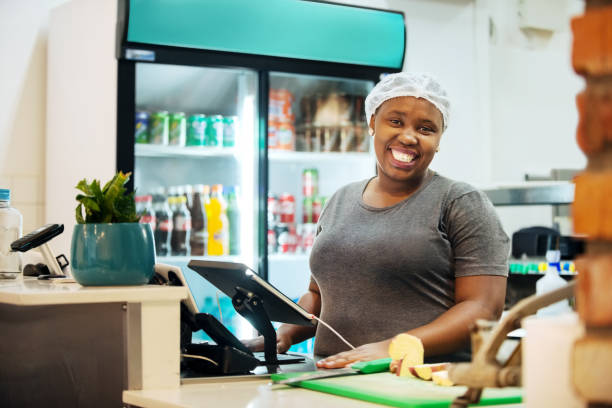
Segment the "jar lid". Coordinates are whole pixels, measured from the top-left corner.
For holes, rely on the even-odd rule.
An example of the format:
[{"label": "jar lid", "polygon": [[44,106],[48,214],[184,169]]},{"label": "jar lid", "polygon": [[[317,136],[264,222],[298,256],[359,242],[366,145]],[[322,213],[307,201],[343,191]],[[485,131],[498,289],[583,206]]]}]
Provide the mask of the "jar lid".
[{"label": "jar lid", "polygon": [[10,189],[0,189],[0,200],[7,201],[11,200],[10,199]]}]

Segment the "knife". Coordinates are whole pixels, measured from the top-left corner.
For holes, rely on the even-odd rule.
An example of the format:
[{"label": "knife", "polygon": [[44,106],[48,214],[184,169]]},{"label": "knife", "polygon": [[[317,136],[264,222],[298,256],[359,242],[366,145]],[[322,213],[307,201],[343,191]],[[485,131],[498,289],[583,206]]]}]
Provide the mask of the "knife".
[{"label": "knife", "polygon": [[376,360],[355,363],[348,367],[336,369],[325,369],[309,373],[305,373],[296,377],[289,378],[281,380],[274,380],[273,383],[278,384],[290,385],[305,381],[312,380],[358,374],[368,374],[388,371],[391,360],[391,358],[385,358]]}]

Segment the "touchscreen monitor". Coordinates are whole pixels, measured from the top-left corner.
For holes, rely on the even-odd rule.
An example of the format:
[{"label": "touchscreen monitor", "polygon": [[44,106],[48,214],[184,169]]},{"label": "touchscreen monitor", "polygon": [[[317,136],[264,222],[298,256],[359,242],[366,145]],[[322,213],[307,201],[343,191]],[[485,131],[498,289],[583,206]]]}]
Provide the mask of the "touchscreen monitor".
[{"label": "touchscreen monitor", "polygon": [[236,287],[240,287],[250,291],[257,295],[262,299],[264,307],[271,321],[307,326],[314,326],[316,322],[309,313],[242,263],[199,260],[193,260],[188,263],[189,268],[195,271],[231,298],[236,294]]}]

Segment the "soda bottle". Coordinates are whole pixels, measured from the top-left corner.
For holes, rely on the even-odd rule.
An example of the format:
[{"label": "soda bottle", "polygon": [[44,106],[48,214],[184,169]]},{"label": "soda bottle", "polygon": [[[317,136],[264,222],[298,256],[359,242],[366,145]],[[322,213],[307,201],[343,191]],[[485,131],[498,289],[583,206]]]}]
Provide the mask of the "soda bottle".
[{"label": "soda bottle", "polygon": [[184,185],[183,187],[182,185],[183,193],[183,194],[186,198],[186,204],[189,211],[192,211],[193,201],[193,187],[190,185]]},{"label": "soda bottle", "polygon": [[227,205],[223,196],[223,185],[217,184],[212,187],[212,194],[207,209],[208,233],[208,255],[225,255],[229,254],[229,224],[226,212]]},{"label": "soda bottle", "polygon": [[189,246],[191,229],[191,217],[186,205],[186,199],[183,195],[173,199],[177,202],[176,208],[178,209],[173,213],[173,228],[171,236],[171,250],[173,256],[185,256],[190,254],[190,250]]},{"label": "soda bottle", "polygon": [[11,252],[10,244],[21,237],[22,231],[22,216],[18,210],[10,206],[10,189],[0,189],[0,279],[16,279],[21,273],[21,258],[19,252]]},{"label": "soda bottle", "polygon": [[238,195],[238,186],[229,186],[227,194],[227,215],[229,223],[229,255],[238,255],[240,252],[240,212],[237,195]]},{"label": "soda bottle", "polygon": [[206,222],[206,215],[204,209],[204,204],[203,199],[204,189],[204,185],[196,185],[193,194],[191,212],[192,228],[192,232],[190,240],[191,255],[195,255],[202,256],[206,254],[207,236],[208,236]]},{"label": "soda bottle", "polygon": [[156,194],[154,207],[156,220],[156,227],[154,233],[156,252],[157,256],[168,256],[171,254],[170,247],[170,238],[173,228],[173,214],[170,209],[169,202],[170,198],[166,199],[162,194]]},{"label": "soda bottle", "polygon": [[176,186],[172,186],[168,187],[168,204],[172,212],[176,211],[175,205],[176,207],[176,202],[174,198],[178,197],[177,188]]},{"label": "soda bottle", "polygon": [[152,203],[152,199],[153,199],[152,195],[146,195],[144,196],[136,197],[136,201],[138,204],[138,198],[141,201],[142,209],[139,214],[140,218],[139,222],[145,224],[149,224],[153,232],[155,231],[156,227],[156,216],[153,210]]}]

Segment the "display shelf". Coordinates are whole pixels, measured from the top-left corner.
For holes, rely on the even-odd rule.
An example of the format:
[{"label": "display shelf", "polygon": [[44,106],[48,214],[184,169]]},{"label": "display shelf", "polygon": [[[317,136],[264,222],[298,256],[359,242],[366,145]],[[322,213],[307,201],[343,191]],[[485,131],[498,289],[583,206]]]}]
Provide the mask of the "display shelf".
[{"label": "display shelf", "polygon": [[487,188],[482,188],[483,192],[487,195],[493,204],[497,206],[528,205],[553,205],[572,204],[574,197],[574,184],[566,181],[560,182],[530,182],[523,184],[516,185],[498,186]]},{"label": "display shelf", "polygon": [[136,157],[220,157],[227,157],[231,158],[235,156],[236,152],[236,148],[220,147],[198,146],[171,146],[161,145],[139,144],[135,144],[135,153]]},{"label": "display shelf", "polygon": [[319,163],[323,161],[328,162],[333,162],[346,163],[347,160],[363,161],[372,158],[370,152],[348,152],[344,153],[340,152],[303,152],[280,150],[274,150],[272,149],[268,151],[268,156],[269,160],[277,162],[284,162],[293,163],[298,162]]}]

